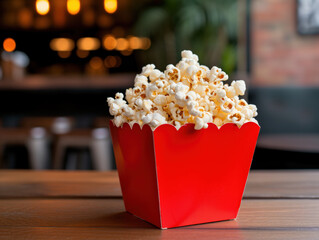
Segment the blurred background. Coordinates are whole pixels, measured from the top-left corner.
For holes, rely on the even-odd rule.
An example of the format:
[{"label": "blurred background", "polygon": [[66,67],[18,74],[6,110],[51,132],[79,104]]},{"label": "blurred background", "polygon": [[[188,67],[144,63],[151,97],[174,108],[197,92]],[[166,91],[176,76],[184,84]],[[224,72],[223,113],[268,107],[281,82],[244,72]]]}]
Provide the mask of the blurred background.
[{"label": "blurred background", "polygon": [[319,101],[319,0],[141,0],[137,1],[121,0],[0,0],[0,168],[45,169],[85,169],[106,170],[115,168],[108,126],[109,113],[105,98],[134,85],[134,77],[145,64],[153,63],[162,71],[168,63],[176,63],[180,58],[180,50],[189,49],[198,55],[201,63],[209,66],[218,65],[234,79],[244,79],[248,87],[247,95],[249,102],[257,105],[259,114],[257,118],[262,128],[252,167],[259,169],[319,168],[319,109],[316,105]]}]

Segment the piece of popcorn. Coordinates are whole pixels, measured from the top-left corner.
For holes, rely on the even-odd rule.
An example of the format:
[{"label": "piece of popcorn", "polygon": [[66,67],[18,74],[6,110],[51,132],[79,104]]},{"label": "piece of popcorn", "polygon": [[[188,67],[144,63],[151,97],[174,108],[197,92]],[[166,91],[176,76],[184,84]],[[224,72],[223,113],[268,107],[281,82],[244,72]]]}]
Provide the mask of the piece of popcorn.
[{"label": "piece of popcorn", "polygon": [[235,89],[236,93],[236,95],[244,95],[246,90],[246,86],[244,81],[243,80],[239,80],[237,81],[233,81],[231,85]]},{"label": "piece of popcorn", "polygon": [[124,116],[120,115],[116,115],[118,116],[115,116],[113,121],[116,126],[118,127],[122,126],[123,123],[127,122],[127,120]]},{"label": "piece of popcorn", "polygon": [[142,106],[145,112],[150,112],[151,110],[154,106],[152,101],[148,99],[144,100],[143,101]]},{"label": "piece of popcorn", "polygon": [[176,84],[175,89],[175,93],[182,92],[186,94],[188,92],[189,88],[188,86],[183,84],[184,83],[178,82],[180,83]]},{"label": "piece of popcorn", "polygon": [[226,92],[227,97],[230,98],[234,98],[237,94],[235,88],[233,86],[229,86],[226,84],[225,83],[224,88]]},{"label": "piece of popcorn", "polygon": [[248,107],[243,107],[241,110],[241,111],[245,117],[246,119],[250,119],[253,118],[253,111]]},{"label": "piece of popcorn", "polygon": [[123,110],[123,115],[127,117],[128,118],[129,118],[135,115],[135,111],[130,107],[127,105],[126,105],[122,108]]},{"label": "piece of popcorn", "polygon": [[203,114],[203,117],[196,117],[195,120],[195,129],[198,130],[203,129],[201,128],[206,128],[208,127],[208,123],[211,122],[212,122],[212,115],[210,113],[207,113]]},{"label": "piece of popcorn", "polygon": [[198,85],[193,86],[193,88],[192,88],[194,92],[198,93],[201,97],[205,97],[209,92],[209,89],[207,85],[203,85],[202,84]]},{"label": "piece of popcorn", "polygon": [[224,112],[224,111],[221,110],[220,106],[216,106],[214,110],[213,111],[213,116],[216,117],[217,117],[223,120],[223,122],[226,118],[227,120],[227,116],[230,114]]},{"label": "piece of popcorn", "polygon": [[178,106],[175,106],[170,108],[170,112],[173,119],[174,120],[176,120],[182,122],[186,122],[189,116],[189,114],[187,110],[187,108],[183,108]]},{"label": "piece of popcorn", "polygon": [[242,113],[238,111],[234,111],[234,112],[228,115],[227,118],[230,122],[234,123],[239,126],[243,125],[244,121],[245,121],[245,117],[244,117],[243,113]]},{"label": "piece of popcorn", "polygon": [[220,81],[212,81],[214,82],[209,82],[209,84],[208,85],[211,90],[215,90],[221,88],[223,88],[223,83]]},{"label": "piece of popcorn", "polygon": [[160,125],[163,124],[167,123],[167,122],[165,118],[165,117],[158,113],[153,113],[152,115],[152,119],[149,123],[149,125],[153,128],[155,128]]},{"label": "piece of popcorn", "polygon": [[221,107],[220,105],[222,111],[226,113],[229,113],[233,111],[235,107],[235,103],[229,98],[228,97],[222,105],[221,103]]},{"label": "piece of popcorn", "polygon": [[207,77],[208,77],[210,81],[224,81],[228,80],[228,75],[219,68],[215,66],[214,66],[207,75]]},{"label": "piece of popcorn", "polygon": [[135,95],[134,96],[133,89],[131,88],[127,89],[126,90],[125,97],[128,103],[131,103]]},{"label": "piece of popcorn", "polygon": [[121,107],[115,103],[113,102],[108,104],[109,106],[109,111],[111,115],[115,116],[119,115],[121,111]]},{"label": "piece of popcorn", "polygon": [[120,114],[123,106],[127,104],[126,103],[123,99],[124,95],[121,93],[117,93],[115,97],[115,99],[111,98],[112,97],[107,98],[108,105],[109,107],[109,111],[111,115],[115,116]]},{"label": "piece of popcorn", "polygon": [[193,91],[188,91],[190,92],[186,93],[186,101],[197,101],[200,97],[200,95]]},{"label": "piece of popcorn", "polygon": [[142,72],[141,74],[147,77],[149,77],[149,76],[154,69],[155,69],[155,65],[153,64],[149,64],[147,65],[142,68]]},{"label": "piece of popcorn", "polygon": [[153,82],[161,78],[164,74],[160,71],[157,69],[153,69],[155,70],[152,70],[149,76],[150,81]]},{"label": "piece of popcorn", "polygon": [[154,103],[159,106],[163,106],[163,105],[167,104],[167,97],[164,95],[157,95],[154,99]]},{"label": "piece of popcorn", "polygon": [[152,83],[148,85],[146,89],[146,97],[150,99],[151,99],[155,98],[158,95],[156,91],[158,90],[158,88],[155,83]]},{"label": "piece of popcorn", "polygon": [[186,69],[188,68],[189,64],[184,61],[180,61],[176,66],[179,70],[180,71],[181,79],[184,75],[185,76]]},{"label": "piece of popcorn", "polygon": [[237,106],[237,107],[241,107],[240,108],[248,106],[248,104],[244,99],[240,99],[239,101],[238,99]]},{"label": "piece of popcorn", "polygon": [[175,82],[179,82],[181,77],[180,70],[176,67],[173,65],[171,64],[166,67],[166,71],[164,72],[165,74],[166,79],[171,80]]},{"label": "piece of popcorn", "polygon": [[196,72],[200,69],[195,65],[191,65],[188,67],[187,68],[185,72],[186,76],[190,78],[191,77],[196,74]]},{"label": "piece of popcorn", "polygon": [[197,116],[198,116],[202,117],[204,110],[201,106],[200,108],[198,102],[194,101],[189,101],[187,104],[187,108],[190,115]]},{"label": "piece of popcorn", "polygon": [[140,87],[141,89],[145,91],[148,84],[148,78],[146,76],[142,75],[137,75],[135,78],[134,82],[134,86],[136,87]]},{"label": "piece of popcorn", "polygon": [[221,127],[223,124],[223,120],[222,119],[218,117],[214,117],[213,123],[218,127]]},{"label": "piece of popcorn", "polygon": [[137,105],[138,109],[143,109],[143,99],[141,98],[137,98],[134,103],[136,107]]},{"label": "piece of popcorn", "polygon": [[187,59],[191,59],[197,62],[199,59],[197,55],[192,53],[192,51],[188,50],[183,50],[181,54],[182,58]]},{"label": "piece of popcorn", "polygon": [[249,104],[248,107],[252,110],[253,114],[253,117],[256,117],[258,115],[257,110],[257,109],[256,105],[252,104]]}]

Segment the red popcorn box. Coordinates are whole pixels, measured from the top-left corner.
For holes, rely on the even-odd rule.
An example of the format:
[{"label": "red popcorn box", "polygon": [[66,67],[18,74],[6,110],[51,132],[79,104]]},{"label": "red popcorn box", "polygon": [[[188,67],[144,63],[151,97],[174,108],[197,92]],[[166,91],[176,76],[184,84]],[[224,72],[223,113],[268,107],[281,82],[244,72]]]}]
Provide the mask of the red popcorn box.
[{"label": "red popcorn box", "polygon": [[178,130],[173,126],[168,124],[161,125],[153,131],[147,124],[142,127],[135,123],[132,129],[126,122],[122,127],[116,127],[111,121],[110,126],[117,167],[126,211],[162,229],[170,228],[188,225],[235,219],[237,216],[258,137],[260,128],[258,124],[251,122],[246,123],[240,128],[232,123],[225,124],[219,130],[215,124],[209,123],[208,129],[194,130],[194,124],[186,124]]}]

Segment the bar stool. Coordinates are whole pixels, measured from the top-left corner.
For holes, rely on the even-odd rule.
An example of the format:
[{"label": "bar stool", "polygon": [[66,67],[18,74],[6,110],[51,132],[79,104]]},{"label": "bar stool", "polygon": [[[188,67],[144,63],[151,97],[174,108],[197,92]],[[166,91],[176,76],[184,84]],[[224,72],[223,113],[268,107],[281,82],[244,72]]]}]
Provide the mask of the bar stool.
[{"label": "bar stool", "polygon": [[49,136],[44,128],[34,128],[30,129],[24,128],[0,128],[0,166],[2,165],[3,161],[4,150],[6,146],[11,145],[22,145],[26,147],[28,152],[30,164],[32,169],[38,170],[47,168],[49,164]]},{"label": "bar stool", "polygon": [[67,133],[56,135],[55,147],[54,148],[53,169],[63,169],[63,160],[66,153],[67,148],[87,148],[90,150],[94,169],[103,171],[112,169],[112,159],[111,142],[109,132],[107,128],[98,128],[94,129],[79,129],[73,130]]}]

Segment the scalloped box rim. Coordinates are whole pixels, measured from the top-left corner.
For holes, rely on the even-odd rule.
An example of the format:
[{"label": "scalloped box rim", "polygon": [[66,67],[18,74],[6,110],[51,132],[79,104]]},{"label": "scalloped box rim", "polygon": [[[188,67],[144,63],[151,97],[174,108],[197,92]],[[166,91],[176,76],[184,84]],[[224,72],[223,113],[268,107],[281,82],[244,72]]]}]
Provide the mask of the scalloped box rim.
[{"label": "scalloped box rim", "polygon": [[[118,127],[113,123],[113,119],[111,119],[110,122],[112,122],[113,125],[118,128],[123,128],[125,124],[126,125],[129,125],[130,129],[131,129],[135,128],[136,124],[142,130],[143,128],[148,127],[154,132],[159,129],[163,127],[172,127],[179,131],[183,128],[190,125],[196,125],[193,123],[187,123],[183,125],[178,129],[177,128],[177,127],[173,125],[168,123],[162,124],[153,129],[148,125],[150,124],[145,124],[141,125],[137,123],[135,123],[131,126],[130,124],[126,122],[122,124],[122,125]],[[250,121],[249,121],[240,126],[234,123],[226,123],[219,127],[215,124],[210,122],[208,125],[209,127],[213,125],[219,130],[222,130],[222,128],[228,125],[236,125],[240,130],[244,125],[249,124],[254,124],[258,126],[260,129],[260,125],[257,123]],[[197,131],[199,131],[204,129],[206,128],[203,128],[198,130],[194,129]]]}]

